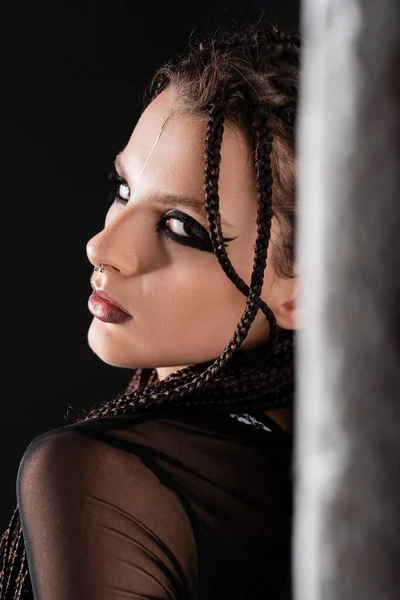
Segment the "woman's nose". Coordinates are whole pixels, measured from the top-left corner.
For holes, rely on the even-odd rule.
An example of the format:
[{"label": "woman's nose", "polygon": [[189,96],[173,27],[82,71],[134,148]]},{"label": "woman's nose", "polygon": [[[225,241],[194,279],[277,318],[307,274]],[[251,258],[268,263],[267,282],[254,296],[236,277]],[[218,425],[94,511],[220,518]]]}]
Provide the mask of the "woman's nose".
[{"label": "woman's nose", "polygon": [[[102,232],[100,232],[95,235],[87,242],[86,247],[86,253],[90,263],[92,264],[95,269],[98,269],[101,264],[103,269],[105,263],[104,254],[99,247],[99,242]],[[103,255],[103,259],[102,260],[101,255]],[[108,267],[110,265],[107,263]]]},{"label": "woman's nose", "polygon": [[[123,213],[114,217],[100,232],[95,235],[87,242],[86,249],[87,256],[89,260],[94,267],[99,267],[101,264],[117,271],[126,276],[136,274],[144,268],[146,259],[150,257],[146,249],[149,245],[145,243],[145,225],[143,216],[130,214],[126,208]],[[146,228],[150,228],[149,223]],[[146,251],[146,257],[143,255]]]}]

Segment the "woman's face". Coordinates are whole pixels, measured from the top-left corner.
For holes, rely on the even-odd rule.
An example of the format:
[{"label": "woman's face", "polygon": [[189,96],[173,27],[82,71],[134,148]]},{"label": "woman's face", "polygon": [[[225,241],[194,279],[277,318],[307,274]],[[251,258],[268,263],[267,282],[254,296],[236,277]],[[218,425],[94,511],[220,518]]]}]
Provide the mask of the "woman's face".
[{"label": "woman's face", "polygon": [[[186,204],[187,200],[195,200],[204,209],[204,194],[203,187],[205,120],[185,115],[180,107],[180,102],[173,88],[167,88],[146,109],[139,120],[127,145],[117,158],[116,169],[126,182],[116,187],[116,198],[107,211],[104,228],[87,243],[87,256],[94,266],[103,265],[104,271],[94,271],[91,281],[94,287],[105,292],[133,316],[125,322],[105,322],[95,316],[89,328],[88,339],[90,347],[105,363],[130,368],[157,368],[160,379],[178,368],[217,358],[229,342],[244,311],[246,298],[226,276],[205,236],[209,229],[206,215],[201,210]],[[222,145],[219,184],[220,209],[223,237],[235,239],[227,244],[227,253],[237,273],[249,286],[252,272],[256,234],[256,195],[251,153],[245,136],[239,129],[226,122]],[[294,294],[294,281],[277,279],[272,263],[274,240],[278,233],[277,224],[273,219],[262,297],[274,312],[279,326],[294,329],[292,301]],[[259,345],[268,339],[269,323],[260,309],[242,346],[243,350]]]}]

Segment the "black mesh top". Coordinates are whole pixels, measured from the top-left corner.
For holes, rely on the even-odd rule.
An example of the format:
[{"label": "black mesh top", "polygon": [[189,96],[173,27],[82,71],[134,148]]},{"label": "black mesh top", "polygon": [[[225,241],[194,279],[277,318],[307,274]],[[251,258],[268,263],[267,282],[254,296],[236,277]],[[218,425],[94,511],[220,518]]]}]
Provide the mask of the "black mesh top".
[{"label": "black mesh top", "polygon": [[58,428],[38,436],[29,444],[20,462],[17,479],[17,499],[35,600],[274,600],[288,597],[292,500],[291,479],[292,437],[264,414],[250,416],[215,413],[198,409],[160,409],[156,412],[92,419]]}]

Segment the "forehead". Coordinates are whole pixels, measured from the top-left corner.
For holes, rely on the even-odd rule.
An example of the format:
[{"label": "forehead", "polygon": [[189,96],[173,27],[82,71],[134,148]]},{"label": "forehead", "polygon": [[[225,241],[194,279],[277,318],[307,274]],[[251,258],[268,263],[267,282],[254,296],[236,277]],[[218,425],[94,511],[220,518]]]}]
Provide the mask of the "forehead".
[{"label": "forehead", "polygon": [[[148,106],[141,116],[120,158],[130,179],[134,194],[158,192],[191,196],[204,199],[203,183],[205,158],[204,149],[207,122],[205,117],[189,115],[184,109],[174,89],[168,87]],[[219,182],[220,214],[232,225],[244,224],[251,217],[255,218],[256,205],[255,178],[252,154],[245,134],[231,123],[225,122],[221,153]]]}]

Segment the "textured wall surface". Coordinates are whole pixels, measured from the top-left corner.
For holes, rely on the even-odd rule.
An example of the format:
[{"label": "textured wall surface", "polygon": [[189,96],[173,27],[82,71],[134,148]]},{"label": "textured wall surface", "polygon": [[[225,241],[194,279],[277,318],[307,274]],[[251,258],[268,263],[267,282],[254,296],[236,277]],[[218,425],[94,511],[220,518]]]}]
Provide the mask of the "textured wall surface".
[{"label": "textured wall surface", "polygon": [[306,323],[298,338],[298,405],[297,414],[296,501],[294,557],[295,600],[397,600],[400,596],[400,5],[398,0],[304,0],[302,24],[305,35],[299,133],[300,179],[299,191],[300,221],[298,252],[304,282],[301,301]]}]

